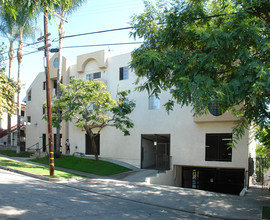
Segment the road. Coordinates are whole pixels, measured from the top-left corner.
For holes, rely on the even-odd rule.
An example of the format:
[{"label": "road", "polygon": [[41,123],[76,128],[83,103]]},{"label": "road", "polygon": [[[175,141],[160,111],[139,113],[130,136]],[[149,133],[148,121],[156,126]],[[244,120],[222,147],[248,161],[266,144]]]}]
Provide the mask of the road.
[{"label": "road", "polygon": [[50,182],[6,171],[0,169],[0,219],[25,219],[29,220],[58,219],[111,219],[109,220],[118,219],[215,219],[206,216],[202,216],[186,212],[155,205],[151,205],[148,203],[133,201],[116,196],[104,195],[81,189],[60,183]]}]

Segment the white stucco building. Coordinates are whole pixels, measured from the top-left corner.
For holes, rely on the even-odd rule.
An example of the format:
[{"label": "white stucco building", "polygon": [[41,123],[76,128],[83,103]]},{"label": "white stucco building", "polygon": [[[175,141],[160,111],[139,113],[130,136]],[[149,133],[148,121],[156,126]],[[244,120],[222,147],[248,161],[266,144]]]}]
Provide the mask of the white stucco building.
[{"label": "white stucco building", "polygon": [[[130,131],[130,136],[124,136],[122,132],[112,127],[107,127],[102,130],[97,143],[100,157],[123,161],[144,169],[168,170],[166,173],[159,174],[159,178],[151,178],[148,182],[225,192],[230,189],[237,192],[244,187],[248,165],[249,148],[251,144],[249,130],[238,143],[237,147],[228,149],[226,145],[232,138],[232,129],[236,120],[229,112],[219,116],[214,116],[210,114],[197,118],[193,117],[192,108],[175,106],[174,110],[168,115],[163,105],[170,98],[169,93],[164,92],[158,97],[150,97],[146,92],[140,93],[134,90],[137,77],[128,67],[131,59],[130,53],[111,57],[104,50],[82,55],[77,57],[77,61],[74,65],[63,56],[63,83],[68,84],[71,77],[82,78],[86,80],[103,80],[114,99],[118,90],[131,89],[130,99],[136,100],[136,108],[130,116],[135,125]],[[43,104],[46,100],[45,87],[45,73],[39,73],[27,91],[27,114],[28,122],[26,126],[26,147],[38,143],[46,150],[47,146],[47,124],[42,118],[44,113]],[[61,131],[63,147],[65,139],[69,138],[71,146],[71,154],[78,152],[91,154],[91,147],[84,132],[70,123],[63,122],[63,127]],[[58,54],[54,54],[50,61],[52,96],[55,96],[55,88]],[[57,133],[54,128],[53,133]]]}]

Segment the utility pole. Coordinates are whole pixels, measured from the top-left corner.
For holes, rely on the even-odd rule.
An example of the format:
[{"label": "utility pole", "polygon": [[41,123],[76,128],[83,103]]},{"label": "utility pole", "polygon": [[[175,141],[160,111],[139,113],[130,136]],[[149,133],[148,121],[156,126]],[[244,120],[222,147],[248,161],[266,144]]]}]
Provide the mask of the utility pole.
[{"label": "utility pole", "polygon": [[47,110],[48,128],[48,132],[49,138],[48,136],[49,146],[49,162],[50,172],[50,176],[54,176],[54,154],[53,150],[52,131],[52,120],[51,101],[51,94],[50,77],[49,58],[49,47],[52,45],[48,44],[48,35],[49,37],[50,33],[48,33],[48,18],[47,9],[44,13],[44,36],[43,36],[36,40],[38,40],[39,41],[43,39],[44,39],[44,46],[38,49],[39,50],[45,49],[44,50],[45,57],[46,59],[45,64],[46,84],[46,90],[47,106]]}]

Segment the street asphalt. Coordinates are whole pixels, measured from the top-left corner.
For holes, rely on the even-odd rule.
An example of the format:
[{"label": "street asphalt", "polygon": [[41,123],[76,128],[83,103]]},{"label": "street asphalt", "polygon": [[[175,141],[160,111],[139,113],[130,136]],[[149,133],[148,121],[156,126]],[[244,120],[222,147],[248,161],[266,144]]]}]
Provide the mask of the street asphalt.
[{"label": "street asphalt", "polygon": [[[205,191],[178,187],[150,184],[143,182],[146,177],[155,175],[156,171],[136,169],[126,173],[109,177],[102,177],[95,175],[78,172],[73,170],[61,169],[75,173],[84,174],[88,178],[67,179],[57,180],[53,181],[58,184],[86,191],[130,201],[147,204],[159,207],[195,214],[203,217],[207,217],[219,219],[262,219],[262,210],[263,206],[270,206],[270,191],[261,188],[261,186],[255,186],[248,189],[245,196],[241,196],[226,194]],[[44,179],[49,181],[50,178],[34,175],[15,170],[8,169],[10,171],[22,173],[34,177]],[[11,158],[17,160],[24,160],[26,159]],[[2,169],[6,169],[5,167],[0,167]]]}]

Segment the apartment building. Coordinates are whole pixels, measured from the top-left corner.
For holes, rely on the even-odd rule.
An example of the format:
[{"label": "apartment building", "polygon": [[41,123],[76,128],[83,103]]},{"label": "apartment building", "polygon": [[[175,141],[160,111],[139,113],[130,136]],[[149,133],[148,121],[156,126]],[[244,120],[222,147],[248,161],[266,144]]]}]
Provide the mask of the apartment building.
[{"label": "apartment building", "polygon": [[[122,161],[143,169],[156,169],[164,172],[153,178],[149,178],[149,182],[177,186],[223,192],[240,193],[248,179],[248,164],[249,148],[255,144],[251,140],[251,133],[247,130],[244,136],[238,143],[236,148],[228,148],[227,144],[232,140],[232,129],[237,119],[229,112],[220,115],[217,108],[213,107],[210,113],[201,117],[194,117],[191,107],[185,107],[175,106],[174,110],[168,114],[163,106],[170,97],[168,92],[161,93],[159,97],[149,95],[145,92],[139,92],[135,91],[137,77],[129,67],[131,57],[130,53],[116,56],[111,56],[103,50],[78,56],[74,65],[63,56],[62,82],[67,85],[72,77],[81,78],[87,80],[101,80],[105,83],[113,98],[117,99],[117,91],[125,89],[132,90],[128,98],[136,101],[136,107],[130,116],[135,125],[130,131],[130,136],[124,136],[122,132],[113,127],[107,127],[102,130],[97,140],[98,150],[100,157]],[[45,73],[39,73],[27,91],[27,114],[28,122],[26,126],[26,145],[30,146],[38,142],[45,152],[47,148],[47,123],[42,119],[45,112],[43,105],[46,99],[45,92]],[[71,154],[78,152],[88,155],[92,154],[91,145],[86,133],[71,123],[62,122],[61,136],[63,147],[67,137],[70,141],[71,147]],[[58,59],[58,54],[55,54],[50,60],[52,96],[55,96]],[[57,130],[53,129],[54,138]],[[61,152],[65,153],[64,147]]]}]

